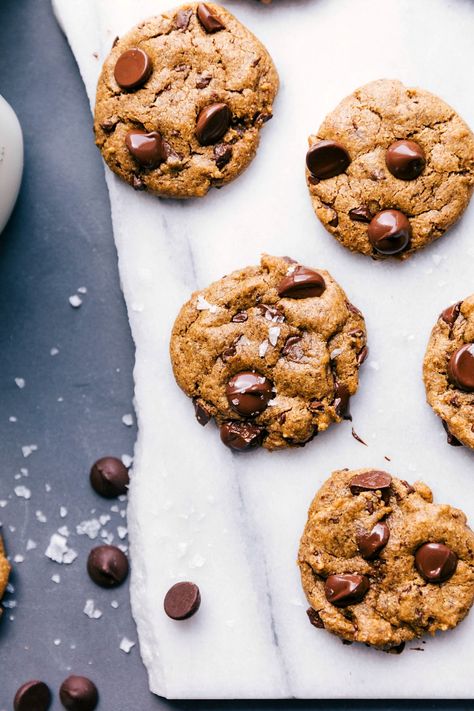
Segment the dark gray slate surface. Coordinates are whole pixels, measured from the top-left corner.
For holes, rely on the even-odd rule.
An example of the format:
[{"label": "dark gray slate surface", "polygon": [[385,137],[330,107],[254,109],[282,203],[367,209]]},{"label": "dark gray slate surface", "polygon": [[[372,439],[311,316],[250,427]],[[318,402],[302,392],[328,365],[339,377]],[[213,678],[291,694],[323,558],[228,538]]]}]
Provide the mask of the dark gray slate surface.
[{"label": "dark gray slate surface", "polygon": [[[28,678],[43,678],[55,691],[70,671],[91,676],[101,691],[101,711],[145,711],[159,709],[256,711],[266,709],[441,709],[468,708],[465,702],[419,702],[415,704],[391,702],[233,702],[171,703],[154,698],[148,691],[145,673],[136,646],[128,656],[118,649],[123,636],[136,640],[126,587],[116,592],[98,590],[85,574],[85,560],[93,541],[74,532],[78,522],[108,512],[113,518],[104,528],[114,533],[124,520],[90,489],[86,475],[93,460],[106,453],[131,454],[136,431],[121,424],[121,416],[132,411],[133,346],[119,286],[108,199],[100,157],[93,144],[90,114],[85,92],[70,51],[52,16],[49,0],[0,0],[0,91],[17,111],[25,133],[26,165],[21,194],[11,220],[0,241],[0,501],[8,501],[0,512],[10,556],[24,555],[24,562],[16,564],[12,581],[15,591],[7,596],[8,608],[0,626],[0,711],[10,711],[15,689]],[[80,555],[72,566],[58,566],[43,555],[52,533],[65,524],[69,527],[71,545]],[[100,620],[89,620],[82,612],[88,597],[104,612]],[[75,311],[67,300],[81,285],[88,288],[81,308]],[[14,487],[23,484],[32,492],[29,502],[15,496]],[[36,444],[39,450],[24,459],[21,446]],[[36,549],[25,551],[28,539],[38,544]],[[27,382],[22,390],[14,382],[19,376]],[[67,517],[60,518],[59,506],[67,507]],[[37,520],[37,510],[47,517],[45,524]],[[59,586],[50,579],[55,573],[62,577]],[[28,477],[14,478],[26,466]],[[116,611],[109,606],[113,599],[121,604]],[[59,348],[59,354],[51,356],[51,348]],[[52,709],[61,708],[56,699]]]}]

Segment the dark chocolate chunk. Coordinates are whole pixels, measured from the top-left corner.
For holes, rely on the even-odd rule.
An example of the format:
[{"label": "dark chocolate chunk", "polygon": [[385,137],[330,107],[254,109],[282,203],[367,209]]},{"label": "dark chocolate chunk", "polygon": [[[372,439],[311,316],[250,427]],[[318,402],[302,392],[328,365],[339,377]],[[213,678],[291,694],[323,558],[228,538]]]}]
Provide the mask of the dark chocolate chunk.
[{"label": "dark chocolate chunk", "polygon": [[359,222],[370,223],[372,218],[372,214],[367,206],[361,205],[360,207],[354,208],[349,211],[349,216],[351,220]]},{"label": "dark chocolate chunk", "polygon": [[207,408],[202,401],[194,398],[193,402],[195,410],[195,416],[197,420],[200,425],[205,426],[211,419],[211,415]]},{"label": "dark chocolate chunk", "polygon": [[203,108],[199,113],[196,124],[196,136],[200,144],[203,146],[211,145],[218,142],[226,133],[230,125],[232,116],[229,107],[223,103],[214,103]]},{"label": "dark chocolate chunk", "polygon": [[126,133],[125,142],[128,150],[133,157],[142,165],[151,168],[156,167],[167,159],[167,152],[165,149],[162,137],[160,133],[156,131],[148,133],[141,130],[133,130]]},{"label": "dark chocolate chunk", "polygon": [[356,495],[364,491],[374,491],[378,490],[382,491],[390,489],[392,478],[387,472],[375,470],[370,470],[372,471],[363,472],[353,477],[350,483],[350,489],[353,494]]},{"label": "dark chocolate chunk", "polygon": [[230,448],[239,451],[244,451],[255,447],[260,446],[264,430],[260,427],[246,422],[229,421],[222,424],[220,430],[221,441]]},{"label": "dark chocolate chunk", "polygon": [[188,28],[191,16],[192,16],[192,9],[179,9],[176,15],[175,22],[177,29],[186,30]]},{"label": "dark chocolate chunk", "polygon": [[211,10],[206,4],[200,3],[197,9],[197,16],[201,24],[207,33],[213,33],[225,29],[224,25],[221,21]]},{"label": "dark chocolate chunk", "polygon": [[234,375],[229,381],[226,387],[226,393],[227,399],[231,408],[244,417],[254,417],[265,410],[273,396],[273,384],[265,376],[253,371],[243,371]]},{"label": "dark chocolate chunk", "polygon": [[324,624],[318,612],[312,608],[308,608],[306,612],[310,622],[313,626],[320,629],[324,629]]},{"label": "dark chocolate chunk", "polygon": [[52,699],[51,691],[44,682],[37,680],[32,680],[23,684],[16,692],[13,703],[14,711],[47,711],[50,707]]},{"label": "dark chocolate chunk", "polygon": [[365,575],[351,574],[339,574],[335,575],[330,575],[326,580],[324,588],[327,601],[337,607],[344,607],[361,602],[370,587],[368,579]]},{"label": "dark chocolate chunk", "polygon": [[434,583],[441,583],[449,579],[455,572],[457,567],[458,557],[447,545],[440,543],[425,543],[417,549],[415,556],[415,565],[419,573],[427,582]]},{"label": "dark chocolate chunk", "polygon": [[474,392],[474,343],[470,343],[462,346],[455,351],[451,356],[448,363],[448,377],[451,383],[456,387],[466,392]]},{"label": "dark chocolate chunk", "polygon": [[91,680],[85,677],[73,675],[69,677],[62,683],[59,693],[61,702],[64,707],[70,711],[94,711],[98,703],[99,697],[97,688]]},{"label": "dark chocolate chunk", "polygon": [[214,159],[218,168],[221,169],[231,160],[233,151],[231,145],[221,143],[216,145],[215,145],[213,153],[214,153]]},{"label": "dark chocolate chunk", "polygon": [[408,219],[400,210],[388,209],[377,213],[372,219],[368,228],[368,237],[371,244],[378,253],[389,256],[401,253],[409,246],[411,239],[411,226]]},{"label": "dark chocolate chunk", "polygon": [[377,556],[380,551],[385,547],[389,540],[390,532],[388,525],[384,522],[377,522],[370,532],[360,531],[356,534],[356,540],[361,556],[366,559],[369,560]]},{"label": "dark chocolate chunk", "polygon": [[197,585],[191,582],[178,582],[170,588],[167,593],[164,600],[164,609],[169,618],[176,620],[182,620],[187,619],[194,615],[199,609],[201,602],[201,598],[200,591]]},{"label": "dark chocolate chunk", "polygon": [[349,154],[342,144],[335,141],[327,140],[322,140],[311,146],[306,155],[306,165],[312,176],[318,179],[322,180],[330,178],[344,172],[351,162]]},{"label": "dark chocolate chunk", "polygon": [[110,545],[101,545],[91,550],[88,557],[87,566],[87,570],[90,577],[96,584],[102,587],[107,588],[117,587],[123,583],[127,577],[129,569],[128,560],[126,556],[118,547]]},{"label": "dark chocolate chunk", "polygon": [[385,160],[388,170],[396,177],[403,180],[412,180],[417,178],[424,170],[426,163],[425,153],[419,144],[410,140],[398,140],[390,145],[386,152]]},{"label": "dark chocolate chunk", "polygon": [[314,297],[319,297],[324,292],[326,287],[325,282],[321,274],[304,266],[297,266],[292,272],[284,277],[280,282],[277,287],[280,297],[287,298],[300,299]]},{"label": "dark chocolate chunk", "polygon": [[129,482],[129,474],[128,470],[120,459],[111,456],[107,456],[96,461],[92,467],[90,473],[90,482],[92,487],[97,493],[105,498],[114,498],[127,493]]},{"label": "dark chocolate chunk", "polygon": [[452,328],[460,312],[463,301],[460,301],[448,307],[440,314],[440,318],[448,324]]},{"label": "dark chocolate chunk", "polygon": [[152,71],[152,64],[150,58],[145,51],[139,48],[131,48],[120,55],[116,63],[114,70],[114,75],[117,82],[121,88],[131,91],[140,88],[148,79]]}]

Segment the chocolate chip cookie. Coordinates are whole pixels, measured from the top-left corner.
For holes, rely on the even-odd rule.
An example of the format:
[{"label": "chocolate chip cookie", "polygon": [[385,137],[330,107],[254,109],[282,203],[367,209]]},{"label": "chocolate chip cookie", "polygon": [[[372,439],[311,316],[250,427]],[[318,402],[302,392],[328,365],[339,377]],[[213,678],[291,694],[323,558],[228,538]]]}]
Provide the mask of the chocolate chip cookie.
[{"label": "chocolate chip cookie", "polygon": [[110,168],[137,190],[147,190],[162,197],[187,198],[204,196],[212,186],[222,186],[237,177],[249,164],[256,153],[261,127],[272,115],[272,104],[278,89],[278,76],[271,57],[256,37],[222,6],[192,3],[142,22],[115,43],[105,62],[98,83],[94,125],[97,145]]},{"label": "chocolate chip cookie", "polygon": [[442,235],[460,216],[468,204],[474,185],[474,135],[457,113],[441,99],[422,89],[408,88],[397,80],[378,80],[364,86],[342,101],[324,121],[316,135],[310,136],[306,162],[307,181],[315,213],[325,227],[347,248],[377,258],[392,256],[404,259]]},{"label": "chocolate chip cookie", "polygon": [[440,314],[431,334],[425,355],[423,373],[428,403],[442,420],[448,436],[448,442],[453,445],[464,445],[474,448],[474,294],[462,301],[448,307]]},{"label": "chocolate chip cookie", "polygon": [[[2,538],[0,535],[0,602],[7,586],[10,570],[10,566],[6,558],[5,552],[3,544]],[[2,609],[0,604],[0,617],[2,613]]]},{"label": "chocolate chip cookie", "polygon": [[324,628],[349,642],[361,642],[386,650],[399,647],[411,639],[455,627],[467,614],[474,600],[474,534],[467,525],[464,513],[446,504],[433,504],[431,490],[423,482],[416,482],[413,486],[382,471],[363,469],[351,471],[345,469],[333,473],[318,492],[311,505],[306,526],[301,540],[298,560],[304,591],[311,606],[307,613],[314,627]]},{"label": "chocolate chip cookie", "polygon": [[304,266],[289,258],[263,255],[260,265],[238,270],[194,294],[182,308],[176,320],[171,337],[171,359],[177,383],[194,402],[197,421],[203,426],[213,417],[219,427],[223,443],[235,450],[245,450],[259,445],[271,450],[305,444],[330,425],[348,416],[349,397],[357,391],[359,367],[367,355],[365,322],[360,311],[349,302],[344,292],[327,271]]}]

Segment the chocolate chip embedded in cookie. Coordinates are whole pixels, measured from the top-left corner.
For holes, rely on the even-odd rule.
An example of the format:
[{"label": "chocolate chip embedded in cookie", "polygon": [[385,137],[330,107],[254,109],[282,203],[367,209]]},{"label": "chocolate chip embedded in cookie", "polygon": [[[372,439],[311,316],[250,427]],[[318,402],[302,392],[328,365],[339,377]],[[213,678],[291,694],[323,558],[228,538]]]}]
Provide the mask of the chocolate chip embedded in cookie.
[{"label": "chocolate chip embedded in cookie", "polygon": [[298,559],[304,591],[311,607],[307,614],[314,627],[324,628],[346,641],[361,642],[385,650],[393,649],[414,638],[455,627],[467,614],[474,600],[474,534],[467,525],[465,515],[458,509],[433,503],[430,489],[421,482],[416,482],[413,487],[385,472],[367,469],[352,471],[346,469],[334,472],[321,488],[311,504],[305,529],[301,540]]},{"label": "chocolate chip embedded in cookie", "polygon": [[448,436],[448,442],[455,446],[461,444],[474,448],[474,294],[446,308],[439,316],[430,336],[424,360],[423,375],[428,403],[442,420]]},{"label": "chocolate chip embedded in cookie", "polygon": [[203,426],[213,417],[219,427],[222,442],[233,450],[242,451],[261,446],[272,449],[304,445],[332,423],[348,417],[349,398],[358,388],[358,370],[367,353],[365,324],[362,314],[348,301],[344,292],[328,272],[299,264],[287,258],[264,255],[260,265],[236,271],[193,295],[180,311],[173,329],[170,347],[172,364],[177,383],[193,401],[198,422]]},{"label": "chocolate chip embedded in cookie", "polygon": [[205,195],[212,186],[219,187],[233,180],[249,165],[257,150],[261,127],[272,115],[272,104],[278,89],[278,76],[271,58],[259,40],[226,9],[211,3],[191,3],[142,22],[115,43],[104,64],[98,84],[94,126],[97,144],[110,168],[137,190],[146,190],[164,197],[187,198]]},{"label": "chocolate chip embedded in cookie", "polygon": [[393,256],[404,259],[442,235],[459,218],[469,201],[474,185],[474,135],[456,112],[441,99],[422,89],[408,88],[397,80],[378,80],[364,86],[342,101],[336,109],[326,117],[317,134],[310,136],[306,162],[307,181],[315,213],[326,228],[347,248],[378,258]]},{"label": "chocolate chip embedded in cookie", "polygon": [[[10,566],[8,561],[7,561],[2,539],[0,534],[0,601],[1,601],[7,585],[10,572]],[[2,608],[0,604],[0,617],[2,613]]]}]

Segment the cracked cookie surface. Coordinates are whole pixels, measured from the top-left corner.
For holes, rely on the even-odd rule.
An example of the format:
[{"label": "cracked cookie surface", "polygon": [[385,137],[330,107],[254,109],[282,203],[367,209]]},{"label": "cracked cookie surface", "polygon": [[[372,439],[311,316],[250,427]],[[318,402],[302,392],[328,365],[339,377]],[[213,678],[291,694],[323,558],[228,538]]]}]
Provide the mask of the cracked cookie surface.
[{"label": "cracked cookie surface", "polygon": [[464,513],[446,504],[433,504],[431,490],[423,482],[416,482],[413,486],[384,472],[361,469],[335,471],[319,490],[310,507],[306,526],[301,540],[298,559],[304,591],[311,607],[307,614],[314,626],[323,628],[350,642],[361,642],[383,649],[395,648],[412,639],[455,627],[468,613],[474,598],[474,534],[467,525]]},{"label": "cracked cookie surface", "polygon": [[220,428],[222,442],[234,449],[241,450],[260,445],[270,450],[304,444],[333,422],[340,422],[347,414],[349,399],[358,389],[358,371],[367,354],[365,322],[362,315],[348,300],[344,292],[327,271],[302,266],[290,259],[263,255],[260,266],[252,266],[236,271],[193,295],[180,311],[173,328],[170,349],[175,378],[182,390],[194,400],[197,420],[204,425],[213,417]]},{"label": "cracked cookie surface", "polygon": [[115,43],[103,66],[97,89],[94,127],[97,145],[109,167],[136,189],[149,191],[163,197],[186,198],[204,196],[212,186],[221,186],[237,177],[249,164],[256,153],[261,127],[272,115],[272,104],[278,88],[278,76],[271,57],[257,38],[223,7],[209,3],[186,5],[142,22]]},{"label": "cracked cookie surface", "polygon": [[[10,570],[10,566],[6,558],[5,552],[1,535],[0,538],[0,602],[7,586]],[[0,617],[2,613],[2,608],[0,604]]]},{"label": "cracked cookie surface", "polygon": [[474,293],[462,301],[450,306],[441,313],[431,333],[424,360],[423,375],[428,403],[442,420],[448,435],[448,442],[453,445],[463,444],[474,449]]},{"label": "cracked cookie surface", "polygon": [[[348,153],[349,163],[341,162],[342,171],[327,178],[318,178],[307,169],[307,181],[315,213],[327,230],[347,248],[378,258],[392,255],[404,259],[442,235],[460,216],[468,204],[474,185],[474,136],[469,128],[456,112],[441,99],[422,89],[406,87],[397,80],[378,80],[365,85],[343,100],[335,110],[327,116],[317,133],[309,138],[310,149],[322,140],[335,142]],[[409,220],[404,241],[385,251],[376,249],[377,237],[370,238],[369,224],[378,213],[385,210],[398,211]],[[415,144],[421,156],[417,169],[413,175],[405,174],[403,180],[393,164],[387,151],[397,142]]]}]

